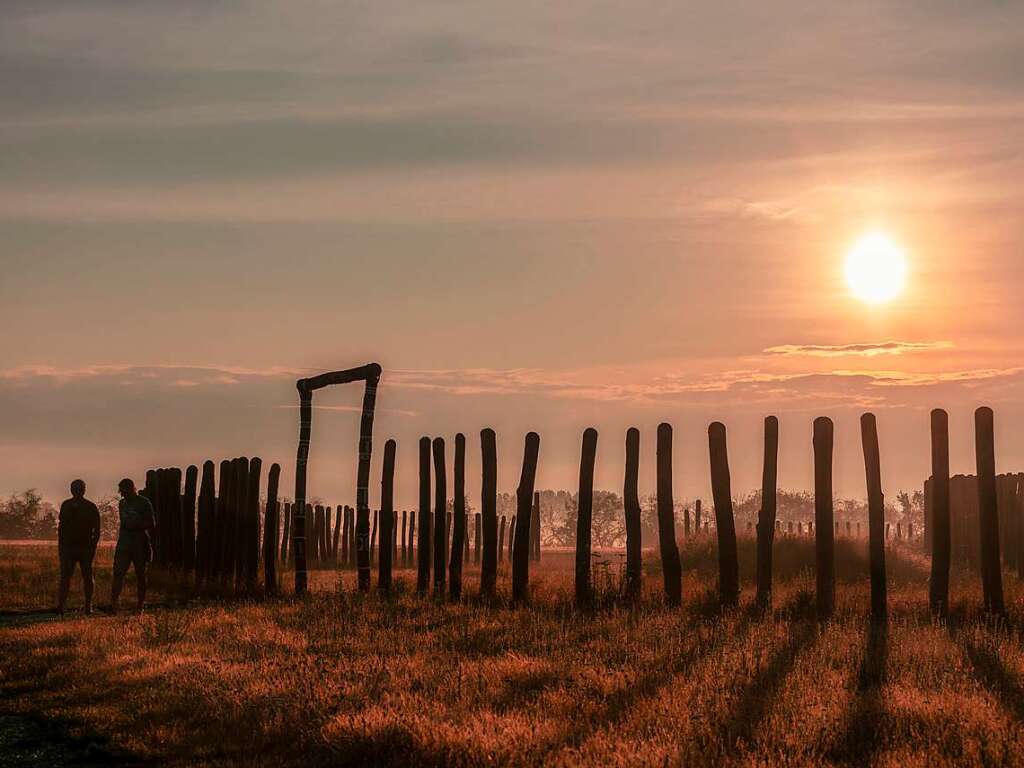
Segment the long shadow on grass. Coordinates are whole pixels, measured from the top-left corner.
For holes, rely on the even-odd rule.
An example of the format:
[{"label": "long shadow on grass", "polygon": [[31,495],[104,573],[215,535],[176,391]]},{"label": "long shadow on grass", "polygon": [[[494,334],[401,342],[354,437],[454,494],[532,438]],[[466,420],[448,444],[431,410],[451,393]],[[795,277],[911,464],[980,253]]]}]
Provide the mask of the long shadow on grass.
[{"label": "long shadow on grass", "polygon": [[752,742],[758,726],[766,716],[774,698],[791,672],[798,657],[815,643],[820,636],[819,624],[812,620],[791,624],[788,640],[784,646],[775,652],[763,670],[751,680],[740,695],[739,700],[731,715],[721,726],[721,738],[726,746],[742,742]]},{"label": "long shadow on grass", "polygon": [[1024,720],[1024,689],[1017,680],[1015,675],[993,649],[977,643],[961,639],[959,643],[972,669],[972,676],[987,689],[995,695],[1005,710],[1018,721]]},{"label": "long shadow on grass", "polygon": [[865,650],[858,670],[856,698],[848,713],[846,727],[836,744],[829,750],[828,757],[837,762],[858,765],[869,765],[883,744],[879,735],[885,714],[881,691],[885,680],[888,658],[888,624],[884,622],[872,622],[868,630]]},{"label": "long shadow on grass", "polygon": [[[540,746],[541,752],[550,754],[564,748],[578,746],[596,731],[611,728],[621,721],[638,702],[655,697],[678,677],[691,669],[725,644],[741,643],[761,615],[761,611],[751,608],[738,613],[737,624],[727,633],[718,638],[713,648],[693,646],[680,653],[678,649],[664,654],[652,665],[647,672],[607,697],[603,711],[598,715],[578,720],[561,738]],[[690,608],[690,612],[705,619],[720,618],[723,613],[715,593],[709,590]],[[808,601],[805,593],[799,593],[779,610],[783,615],[804,613]]]}]

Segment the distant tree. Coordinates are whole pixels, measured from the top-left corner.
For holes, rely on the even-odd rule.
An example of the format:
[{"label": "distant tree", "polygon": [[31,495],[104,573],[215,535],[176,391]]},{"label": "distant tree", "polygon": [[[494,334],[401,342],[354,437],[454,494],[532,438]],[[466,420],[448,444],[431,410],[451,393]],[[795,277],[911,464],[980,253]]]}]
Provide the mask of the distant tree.
[{"label": "distant tree", "polygon": [[116,540],[119,528],[118,496],[109,495],[102,498],[96,503],[100,513],[101,527],[101,540]]},{"label": "distant tree", "polygon": [[36,489],[29,489],[21,493],[13,494],[0,503],[0,539],[55,539],[57,532],[57,512],[53,505],[44,501]]}]

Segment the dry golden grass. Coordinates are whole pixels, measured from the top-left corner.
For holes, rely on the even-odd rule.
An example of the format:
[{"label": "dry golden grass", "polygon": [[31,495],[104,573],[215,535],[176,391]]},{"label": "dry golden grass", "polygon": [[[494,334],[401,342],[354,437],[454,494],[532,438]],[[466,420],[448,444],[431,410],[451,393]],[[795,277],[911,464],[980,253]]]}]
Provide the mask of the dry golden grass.
[{"label": "dry golden grass", "polygon": [[[178,765],[476,765],[661,765],[665,764],[860,765],[1024,764],[1024,656],[1019,629],[1022,591],[1007,577],[1010,622],[996,626],[979,614],[980,594],[970,581],[958,577],[951,623],[934,623],[927,612],[926,562],[908,550],[890,550],[892,620],[884,630],[869,627],[866,565],[860,545],[839,541],[837,614],[823,625],[813,618],[812,543],[783,539],[776,548],[778,583],[773,613],[763,618],[751,610],[750,573],[744,572],[744,603],[739,609],[722,613],[716,608],[713,541],[685,546],[685,605],[675,610],[661,606],[656,562],[649,562],[645,598],[637,608],[622,607],[614,598],[616,557],[597,609],[583,614],[571,606],[570,556],[550,556],[533,578],[531,607],[484,606],[471,598],[456,606],[419,598],[410,590],[415,574],[402,570],[392,598],[353,593],[354,574],[317,573],[314,593],[303,599],[198,605],[110,617],[74,617],[0,629],[0,713],[37,713],[67,724],[72,733],[100,736],[134,759]],[[4,606],[49,604],[55,570],[44,548],[1,549]],[[754,560],[751,542],[743,540],[740,555],[747,566]],[[469,568],[465,581],[475,593],[477,570]],[[508,591],[507,563],[499,584]]]}]

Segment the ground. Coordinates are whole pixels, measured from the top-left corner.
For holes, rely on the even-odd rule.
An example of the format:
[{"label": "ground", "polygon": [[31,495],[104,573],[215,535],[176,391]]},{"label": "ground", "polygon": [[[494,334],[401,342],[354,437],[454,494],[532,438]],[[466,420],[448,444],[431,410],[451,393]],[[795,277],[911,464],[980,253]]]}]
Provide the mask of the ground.
[{"label": "ground", "polygon": [[[702,538],[684,545],[684,605],[676,610],[662,605],[656,558],[646,551],[645,595],[639,606],[627,607],[616,598],[621,558],[609,554],[598,567],[599,605],[585,613],[572,608],[571,555],[549,553],[531,575],[531,607],[481,604],[475,597],[479,571],[466,569],[467,599],[456,606],[413,594],[414,573],[401,570],[393,596],[354,593],[354,573],[316,572],[309,597],[179,604],[171,584],[155,596],[159,605],[140,614],[52,617],[38,611],[52,603],[56,570],[54,547],[0,546],[0,765],[43,763],[209,765],[661,765],[665,764],[854,765],[1024,765],[1024,654],[1019,627],[1024,614],[1024,592],[1007,573],[1008,621],[995,622],[982,615],[976,578],[956,573],[951,621],[934,622],[927,609],[927,561],[909,546],[889,549],[891,619],[887,626],[871,628],[864,545],[840,539],[837,549],[837,610],[834,620],[820,624],[813,615],[813,547],[809,540],[784,539],[776,544],[777,586],[773,612],[763,617],[752,608],[753,542],[740,540],[744,597],[738,610],[718,609],[713,539]],[[110,552],[101,553],[99,596],[108,594]],[[498,581],[503,596],[510,590],[506,563]]]}]

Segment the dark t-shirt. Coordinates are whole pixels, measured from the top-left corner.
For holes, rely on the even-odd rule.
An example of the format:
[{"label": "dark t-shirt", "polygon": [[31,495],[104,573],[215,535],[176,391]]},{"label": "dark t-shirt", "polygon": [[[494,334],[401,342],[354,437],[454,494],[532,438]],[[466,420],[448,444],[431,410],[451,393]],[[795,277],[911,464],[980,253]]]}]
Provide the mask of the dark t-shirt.
[{"label": "dark t-shirt", "polygon": [[130,497],[122,498],[119,503],[119,510],[120,524],[118,542],[118,546],[148,545],[149,539],[147,531],[154,527],[154,513],[152,505],[147,498],[138,493]]},{"label": "dark t-shirt", "polygon": [[69,498],[62,503],[59,514],[58,531],[58,543],[61,548],[78,549],[95,547],[100,537],[100,517],[98,509],[94,503],[84,498]]}]

